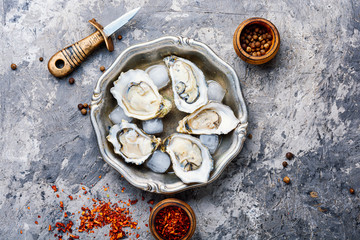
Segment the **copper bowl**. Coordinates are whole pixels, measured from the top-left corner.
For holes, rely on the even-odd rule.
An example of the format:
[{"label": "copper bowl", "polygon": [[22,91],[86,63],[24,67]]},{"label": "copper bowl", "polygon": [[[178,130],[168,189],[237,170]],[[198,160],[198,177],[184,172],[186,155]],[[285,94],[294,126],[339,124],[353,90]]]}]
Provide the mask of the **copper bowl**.
[{"label": "copper bowl", "polygon": [[156,204],[150,214],[149,221],[149,227],[152,234],[155,239],[160,240],[167,240],[160,236],[156,230],[155,225],[155,218],[159,212],[161,210],[167,207],[176,206],[174,207],[179,207],[185,211],[189,218],[190,222],[190,227],[187,233],[181,240],[190,240],[193,235],[195,231],[196,227],[196,219],[195,214],[191,207],[188,204],[181,200],[173,198],[170,198],[163,200]]},{"label": "copper bowl", "polygon": [[[278,51],[280,46],[280,35],[277,29],[274,24],[267,20],[262,18],[250,18],[241,23],[237,28],[234,34],[233,41],[233,45],[236,52],[239,57],[244,61],[251,64],[257,65],[265,63],[269,61],[274,58]],[[248,53],[241,47],[241,43],[240,38],[245,29],[246,29],[254,25],[259,25],[266,28],[268,32],[272,35],[272,42],[271,46],[264,55],[260,56],[253,56]]]}]

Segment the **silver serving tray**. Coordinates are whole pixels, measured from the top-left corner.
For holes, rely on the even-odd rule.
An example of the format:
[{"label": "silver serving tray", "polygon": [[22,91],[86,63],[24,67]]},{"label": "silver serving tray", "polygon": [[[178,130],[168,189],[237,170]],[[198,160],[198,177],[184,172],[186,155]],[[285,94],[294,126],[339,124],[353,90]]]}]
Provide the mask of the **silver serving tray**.
[{"label": "silver serving tray", "polygon": [[[222,60],[205,44],[188,38],[168,36],[130,47],[120,54],[112,65],[101,77],[98,81],[93,93],[91,105],[91,121],[95,130],[100,151],[102,156],[105,161],[120,173],[134,186],[147,191],[165,194],[171,194],[197,187],[203,186],[216,180],[224,170],[229,163],[238,155],[243,146],[245,140],[247,125],[247,113],[246,106],[241,91],[238,78],[233,68]],[[114,81],[119,77],[120,73],[132,69],[145,69],[149,66],[162,63],[163,58],[173,54],[188,59],[196,64],[204,73],[207,80],[214,80],[220,83],[227,92],[224,99],[223,103],[231,107],[240,122],[237,128],[228,134],[221,137],[221,143],[217,151],[213,156],[214,162],[214,168],[210,175],[209,181],[204,184],[185,184],[173,173],[157,174],[143,166],[137,166],[133,164],[126,163],[121,157],[114,153],[112,144],[107,141],[106,137],[108,134],[109,128],[112,124],[108,116],[117,104],[110,91]],[[170,113],[163,118],[164,128],[164,132],[159,136],[163,139],[176,131],[176,127],[179,120],[186,115],[176,109],[174,103],[173,108]],[[164,96],[172,99],[172,92],[170,86],[159,92]],[[140,128],[140,122],[136,122]]]}]

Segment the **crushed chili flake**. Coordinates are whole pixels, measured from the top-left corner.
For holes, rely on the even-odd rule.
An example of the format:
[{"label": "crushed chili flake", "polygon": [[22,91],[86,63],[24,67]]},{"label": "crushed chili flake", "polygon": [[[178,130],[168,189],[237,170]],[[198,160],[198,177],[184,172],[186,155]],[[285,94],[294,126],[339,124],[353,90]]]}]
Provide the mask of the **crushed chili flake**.
[{"label": "crushed chili flake", "polygon": [[154,204],[154,200],[152,199],[150,200],[146,203],[153,205]]},{"label": "crushed chili flake", "polygon": [[107,191],[108,189],[109,188],[104,188],[104,191]]},{"label": "crushed chili flake", "polygon": [[132,200],[129,199],[129,203],[132,205],[136,204],[138,201],[138,199]]},{"label": "crushed chili flake", "polygon": [[35,221],[35,224],[38,224],[38,221]]},{"label": "crushed chili flake", "polygon": [[145,224],[146,227],[148,227],[148,224]]},{"label": "crushed chili flake", "polygon": [[68,216],[67,212],[65,212],[64,215],[65,218],[69,217]]},{"label": "crushed chili flake", "polygon": [[52,229],[51,225],[49,225],[48,230],[49,231],[53,230]]},{"label": "crushed chili flake", "polygon": [[38,218],[41,218],[40,214],[39,216],[38,214]]},{"label": "crushed chili flake", "polygon": [[83,188],[81,189],[85,191],[86,190],[85,187],[81,187]]},{"label": "crushed chili flake", "polygon": [[64,209],[63,203],[64,202],[60,201],[60,208]]},{"label": "crushed chili flake", "polygon": [[151,212],[153,208],[151,207],[149,207],[150,211]]},{"label": "crushed chili flake", "polygon": [[29,211],[30,209],[30,207],[26,207],[28,208]]},{"label": "crushed chili flake", "polygon": [[23,233],[21,229],[20,232],[21,235]]},{"label": "crushed chili flake", "polygon": [[129,215],[129,210],[125,208],[120,208],[117,203],[112,204],[111,202],[107,202],[99,200],[99,201],[93,204],[93,209],[86,208],[82,208],[83,213],[80,217],[81,222],[79,228],[78,232],[90,232],[94,229],[100,228],[106,225],[110,224],[110,228],[109,235],[111,240],[119,239],[125,236],[125,231],[124,233],[123,227],[136,228],[137,222],[132,221],[132,219]]},{"label": "crushed chili flake", "polygon": [[58,190],[56,186],[54,185],[51,186],[54,191],[55,192],[59,191]]},{"label": "crushed chili flake", "polygon": [[87,194],[87,191],[85,191],[84,194]]},{"label": "crushed chili flake", "polygon": [[138,234],[137,233],[136,238],[139,238],[141,236]]},{"label": "crushed chili flake", "polygon": [[155,230],[162,238],[171,240],[175,240],[183,238],[188,232],[190,228],[190,219],[188,215],[182,208],[174,206],[169,206],[160,210],[155,217]]},{"label": "crushed chili flake", "polygon": [[56,197],[59,198],[59,194],[56,194]]},{"label": "crushed chili flake", "polygon": [[100,174],[99,178],[100,180],[102,176]]},{"label": "crushed chili flake", "polygon": [[143,197],[142,195],[142,201],[146,200],[145,199],[144,195]]},{"label": "crushed chili flake", "polygon": [[73,197],[70,195],[68,196],[70,200],[73,200]]}]

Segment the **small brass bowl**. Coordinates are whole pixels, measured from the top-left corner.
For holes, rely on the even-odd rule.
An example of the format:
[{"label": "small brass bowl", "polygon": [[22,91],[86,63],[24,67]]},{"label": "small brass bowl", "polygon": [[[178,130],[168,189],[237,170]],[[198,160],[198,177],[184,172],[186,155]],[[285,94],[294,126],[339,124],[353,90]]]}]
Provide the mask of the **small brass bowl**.
[{"label": "small brass bowl", "polygon": [[196,219],[195,214],[191,207],[188,204],[181,200],[173,198],[170,198],[163,200],[156,204],[152,211],[151,211],[149,219],[149,227],[151,232],[153,236],[156,240],[166,240],[159,235],[155,227],[155,219],[158,213],[163,209],[167,207],[179,207],[185,211],[189,218],[190,223],[190,227],[187,233],[181,240],[190,240],[193,235],[195,231],[196,227]]},{"label": "small brass bowl", "polygon": [[[274,24],[267,20],[262,18],[250,18],[241,23],[237,28],[234,34],[233,39],[233,44],[235,51],[240,58],[244,61],[251,64],[257,65],[265,63],[269,61],[274,58],[278,51],[280,46],[280,35],[277,29]],[[268,32],[272,35],[272,43],[270,47],[264,55],[260,56],[253,56],[245,51],[241,46],[241,36],[245,30],[254,25],[259,25],[266,28]]]}]

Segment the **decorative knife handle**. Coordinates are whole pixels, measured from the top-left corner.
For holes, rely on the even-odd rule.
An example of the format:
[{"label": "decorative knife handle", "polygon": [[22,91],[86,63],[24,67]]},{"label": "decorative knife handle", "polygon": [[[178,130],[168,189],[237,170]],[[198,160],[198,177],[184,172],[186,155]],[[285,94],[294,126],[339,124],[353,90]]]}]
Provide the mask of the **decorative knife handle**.
[{"label": "decorative knife handle", "polygon": [[69,74],[85,60],[87,56],[95,50],[99,45],[105,41],[107,47],[110,52],[113,51],[113,45],[111,37],[107,38],[102,30],[102,26],[95,21],[95,18],[89,21],[92,25],[96,27],[98,31],[95,32],[87,37],[72,45],[65,48],[53,55],[50,59],[48,63],[48,68],[51,74],[57,77],[63,77]]}]

